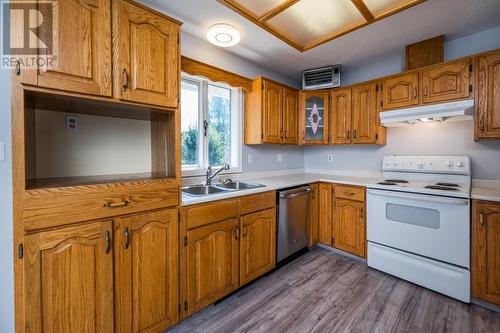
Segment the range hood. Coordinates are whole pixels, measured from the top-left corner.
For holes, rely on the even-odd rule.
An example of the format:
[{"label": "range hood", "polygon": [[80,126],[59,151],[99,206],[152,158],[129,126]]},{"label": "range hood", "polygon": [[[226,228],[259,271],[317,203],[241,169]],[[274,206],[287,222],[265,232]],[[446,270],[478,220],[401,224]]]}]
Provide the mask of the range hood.
[{"label": "range hood", "polygon": [[432,121],[450,121],[471,120],[473,119],[474,105],[474,99],[469,99],[467,100],[457,101],[438,104],[428,105],[389,111],[380,112],[380,122],[382,126],[389,127],[405,126]]}]

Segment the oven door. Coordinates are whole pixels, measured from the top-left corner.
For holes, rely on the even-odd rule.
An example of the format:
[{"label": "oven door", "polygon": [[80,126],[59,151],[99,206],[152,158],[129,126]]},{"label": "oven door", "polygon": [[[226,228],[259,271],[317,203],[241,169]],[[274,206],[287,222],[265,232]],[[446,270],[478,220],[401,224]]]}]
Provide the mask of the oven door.
[{"label": "oven door", "polygon": [[367,237],[368,241],[460,266],[470,268],[470,201],[466,199],[381,190],[369,189],[367,193]]}]

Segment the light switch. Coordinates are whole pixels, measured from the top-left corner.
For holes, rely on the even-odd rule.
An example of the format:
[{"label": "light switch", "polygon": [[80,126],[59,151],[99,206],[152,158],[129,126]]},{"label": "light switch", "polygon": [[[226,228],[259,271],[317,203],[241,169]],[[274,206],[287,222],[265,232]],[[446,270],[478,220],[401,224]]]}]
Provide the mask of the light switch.
[{"label": "light switch", "polygon": [[253,162],[253,156],[252,154],[248,154],[247,158],[248,160],[248,164],[252,164]]},{"label": "light switch", "polygon": [[328,162],[332,162],[333,160],[333,154],[328,154]]},{"label": "light switch", "polygon": [[283,158],[282,153],[277,153],[277,162],[280,163],[282,162]]},{"label": "light switch", "polygon": [[5,145],[2,141],[0,144],[0,161],[5,161]]}]

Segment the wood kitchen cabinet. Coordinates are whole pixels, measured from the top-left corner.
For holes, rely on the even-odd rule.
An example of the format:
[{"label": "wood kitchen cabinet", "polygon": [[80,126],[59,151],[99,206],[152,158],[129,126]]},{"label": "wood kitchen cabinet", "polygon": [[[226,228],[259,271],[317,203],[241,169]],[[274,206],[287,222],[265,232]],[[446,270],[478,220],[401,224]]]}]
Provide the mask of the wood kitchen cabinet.
[{"label": "wood kitchen cabinet", "polygon": [[[54,35],[53,52],[56,60],[52,63],[47,60],[47,65],[37,70],[28,70],[20,69],[21,81],[26,84],[36,85],[41,87],[99,96],[111,96],[112,90],[111,60],[112,56],[111,39],[111,9],[109,0],[96,0],[92,1],[76,0],[61,0],[54,2],[58,13],[54,24],[55,30],[41,30],[41,40],[51,40]],[[40,50],[38,56],[44,57],[44,53]]]},{"label": "wood kitchen cabinet", "polygon": [[239,263],[240,267],[240,285],[244,285],[272,269],[276,263],[276,208],[269,209],[242,216],[240,224],[241,232],[240,247],[239,251],[240,259]]},{"label": "wood kitchen cabinet", "polygon": [[472,296],[500,306],[500,203],[473,201],[472,234]]},{"label": "wood kitchen cabinet", "polygon": [[333,234],[334,239],[333,244],[334,247],[349,253],[362,257],[366,257],[366,226],[365,189],[362,187],[342,185],[335,185],[334,193]]},{"label": "wood kitchen cabinet", "polygon": [[298,92],[294,89],[290,88],[271,80],[259,76],[252,84],[252,92],[248,94],[248,99],[245,110],[245,144],[298,144]]},{"label": "wood kitchen cabinet", "polygon": [[500,139],[500,51],[496,51],[478,57],[477,62],[479,66],[478,75],[478,96],[476,100],[477,110],[477,115],[475,118],[475,135],[476,139],[483,140]]},{"label": "wood kitchen cabinet", "polygon": [[328,245],[332,245],[333,229],[332,211],[333,197],[333,185],[328,183],[320,183],[319,186],[319,243]]},{"label": "wood kitchen cabinet", "polygon": [[178,231],[178,217],[176,209],[168,209],[117,218],[115,222],[115,289],[116,301],[115,332],[154,332],[163,331],[178,322]]},{"label": "wood kitchen cabinet", "polygon": [[455,62],[432,67],[421,72],[422,90],[422,103],[433,103],[453,100],[458,99],[467,98],[471,95],[472,86],[470,86],[470,80],[472,72],[472,64],[470,60],[464,60],[466,61]]},{"label": "wood kitchen cabinet", "polygon": [[330,135],[332,145],[333,144],[385,144],[386,140],[386,130],[379,125],[377,100],[378,84],[374,82],[357,85],[350,88],[338,89],[333,90],[331,94],[332,105]]},{"label": "wood kitchen cabinet", "polygon": [[113,54],[114,96],[119,99],[127,101],[160,106],[170,108],[177,108],[179,99],[179,36],[180,24],[164,15],[134,2],[126,0],[112,0]]},{"label": "wood kitchen cabinet", "polygon": [[381,102],[382,110],[386,110],[396,108],[401,108],[414,106],[419,104],[419,72],[411,72],[400,75],[387,78],[381,80],[382,90],[382,100]]},{"label": "wood kitchen cabinet", "polygon": [[235,290],[239,284],[238,280],[239,276],[238,267],[238,244],[241,232],[239,226],[238,219],[235,218],[199,227],[187,232],[187,299],[189,306],[189,314],[198,311]]},{"label": "wood kitchen cabinet", "polygon": [[300,143],[305,145],[320,144],[328,144],[329,140],[329,129],[330,95],[328,90],[320,90],[316,91],[301,91],[300,94],[299,119]]},{"label": "wood kitchen cabinet", "polygon": [[309,247],[310,247],[318,243],[319,239],[319,184],[315,183],[310,185],[311,189],[310,213],[309,236]]},{"label": "wood kitchen cabinet", "polygon": [[114,332],[113,255],[113,228],[111,220],[103,220],[80,225],[39,232],[25,236],[24,279],[25,297],[24,301],[28,309],[25,313],[25,322],[20,331],[39,332]]}]

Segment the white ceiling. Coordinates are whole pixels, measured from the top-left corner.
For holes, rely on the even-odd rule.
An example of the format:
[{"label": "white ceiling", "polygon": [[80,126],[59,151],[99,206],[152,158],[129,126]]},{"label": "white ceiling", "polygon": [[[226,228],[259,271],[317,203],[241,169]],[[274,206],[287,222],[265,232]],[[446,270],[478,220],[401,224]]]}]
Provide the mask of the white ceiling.
[{"label": "white ceiling", "polygon": [[305,52],[301,53],[231,10],[215,0],[142,0],[184,22],[182,29],[186,33],[204,40],[208,27],[216,23],[229,23],[238,28],[242,38],[240,44],[226,50],[243,58],[294,79],[298,79],[304,69],[331,64],[342,64],[346,66],[362,65],[398,51],[402,52],[405,45],[442,34],[449,40],[492,28],[500,25],[500,0],[430,0],[404,11]]}]

